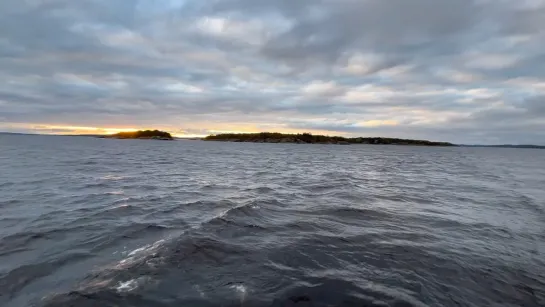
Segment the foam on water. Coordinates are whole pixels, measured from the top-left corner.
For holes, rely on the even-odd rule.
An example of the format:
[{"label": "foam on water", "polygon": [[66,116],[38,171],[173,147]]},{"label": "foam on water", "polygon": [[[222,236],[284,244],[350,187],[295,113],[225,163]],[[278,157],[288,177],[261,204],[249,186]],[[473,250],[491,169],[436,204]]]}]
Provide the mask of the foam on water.
[{"label": "foam on water", "polygon": [[240,297],[240,301],[242,305],[246,299],[246,298],[248,291],[247,287],[243,284],[235,284],[237,285],[232,285],[231,288],[235,290]]},{"label": "foam on water", "polygon": [[119,292],[129,292],[133,291],[137,289],[139,284],[139,281],[135,279],[130,280],[125,282],[119,282],[119,283],[115,289]]},{"label": "foam on water", "polygon": [[146,245],[136,249],[128,253],[128,257],[132,257],[136,255],[147,254],[152,253],[152,252],[157,250],[161,245],[165,243],[165,240],[163,239],[157,241],[152,244]]}]

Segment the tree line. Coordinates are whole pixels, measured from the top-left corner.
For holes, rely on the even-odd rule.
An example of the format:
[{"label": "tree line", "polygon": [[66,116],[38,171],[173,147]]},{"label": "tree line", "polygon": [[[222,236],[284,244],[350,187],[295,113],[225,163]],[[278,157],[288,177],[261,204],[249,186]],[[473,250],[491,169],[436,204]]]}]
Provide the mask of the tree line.
[{"label": "tree line", "polygon": [[170,133],[162,131],[156,130],[141,130],[139,131],[125,132],[121,132],[113,135],[110,137],[114,138],[127,139],[150,139],[154,138],[165,139],[173,139],[172,135]]},{"label": "tree line", "polygon": [[334,144],[371,144],[394,145],[411,145],[434,146],[454,146],[453,144],[446,142],[436,142],[424,140],[403,139],[397,138],[371,137],[361,137],[349,138],[337,136],[314,135],[310,133],[294,134],[287,134],[275,132],[262,132],[260,133],[227,133],[210,135],[204,138],[204,140],[213,141],[249,142],[283,143]]}]

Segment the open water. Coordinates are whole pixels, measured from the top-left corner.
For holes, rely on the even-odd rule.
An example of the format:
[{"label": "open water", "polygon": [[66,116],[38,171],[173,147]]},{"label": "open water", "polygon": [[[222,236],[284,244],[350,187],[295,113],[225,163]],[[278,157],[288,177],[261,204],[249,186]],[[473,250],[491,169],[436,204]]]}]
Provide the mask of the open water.
[{"label": "open water", "polygon": [[398,306],[545,306],[545,151],[530,149],[454,148],[360,145],[315,145],[119,140],[78,137],[0,135],[0,306]]}]

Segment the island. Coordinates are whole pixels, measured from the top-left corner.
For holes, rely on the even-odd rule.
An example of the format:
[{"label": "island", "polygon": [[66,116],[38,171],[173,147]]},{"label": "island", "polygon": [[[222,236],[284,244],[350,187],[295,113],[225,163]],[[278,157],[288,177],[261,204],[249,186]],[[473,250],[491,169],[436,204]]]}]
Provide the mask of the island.
[{"label": "island", "polygon": [[110,135],[102,135],[98,137],[100,138],[126,139],[139,139],[162,140],[174,140],[170,133],[162,131],[156,130],[139,130],[141,131],[125,132],[121,132],[116,134]]},{"label": "island", "polygon": [[397,138],[371,137],[362,137],[348,138],[337,136],[314,135],[310,133],[294,134],[287,134],[271,132],[262,132],[260,133],[229,133],[210,135],[204,138],[205,141],[243,142],[266,143],[285,143],[308,144],[336,144],[340,145],[361,144],[386,145],[402,145],[425,146],[457,146],[447,142],[436,142],[424,140],[401,139]]}]

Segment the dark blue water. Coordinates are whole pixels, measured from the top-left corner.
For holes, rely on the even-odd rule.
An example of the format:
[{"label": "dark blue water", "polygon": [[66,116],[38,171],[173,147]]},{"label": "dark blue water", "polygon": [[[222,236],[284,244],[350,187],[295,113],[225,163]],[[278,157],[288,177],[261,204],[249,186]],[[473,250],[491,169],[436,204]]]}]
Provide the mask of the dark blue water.
[{"label": "dark blue water", "polygon": [[182,141],[173,142],[99,139],[75,137],[0,135],[0,306],[430,306],[545,306],[545,151],[528,149],[447,148],[358,145],[353,146],[229,143]]}]

